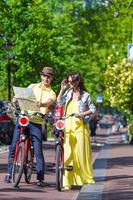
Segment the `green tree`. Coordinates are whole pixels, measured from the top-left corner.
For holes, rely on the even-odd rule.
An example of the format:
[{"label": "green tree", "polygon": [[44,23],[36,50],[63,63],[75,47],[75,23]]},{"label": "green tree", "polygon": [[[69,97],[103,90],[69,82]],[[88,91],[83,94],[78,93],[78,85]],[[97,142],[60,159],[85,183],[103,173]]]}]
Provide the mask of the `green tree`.
[{"label": "green tree", "polygon": [[[95,101],[97,93],[104,93],[103,74],[107,67],[106,60],[110,53],[114,55],[113,59],[116,63],[127,54],[127,44],[131,42],[131,15],[127,15],[126,11],[131,10],[128,4],[123,4],[116,1],[102,1],[94,0],[90,1],[80,0],[79,1],[75,0],[71,1],[51,0],[46,1],[42,0],[17,0],[0,0],[0,24],[0,43],[2,47],[0,50],[0,74],[1,78],[0,91],[1,96],[6,97],[7,66],[11,64],[12,85],[27,86],[30,82],[35,82],[39,80],[39,73],[45,65],[50,65],[54,67],[56,77],[54,84],[55,90],[58,91],[59,85],[62,79],[71,71],[80,71],[83,75],[87,89],[89,90]],[[113,15],[117,10],[119,15]],[[105,102],[107,102],[106,95],[105,96]]]},{"label": "green tree", "polygon": [[133,116],[133,97],[132,93],[133,89],[133,63],[128,60],[129,59],[124,58],[121,62],[117,63],[113,63],[111,56],[109,57],[108,58],[108,66],[106,71],[104,75],[104,80],[106,87],[106,91],[107,97],[112,107],[118,108],[118,110],[123,112],[127,114],[128,118],[131,116]]},{"label": "green tree", "polygon": [[[77,66],[79,54],[80,45],[76,45],[76,36],[74,36],[73,23],[71,20],[75,7],[81,5],[76,3],[64,3],[60,4],[59,1],[50,1],[44,2],[43,0],[23,1],[21,0],[17,1],[9,0],[1,2],[2,11],[0,17],[2,24],[3,29],[1,29],[1,44],[3,44],[1,51],[1,75],[3,81],[6,82],[6,68],[9,63],[11,65],[12,75],[12,84],[23,86],[27,86],[31,82],[36,82],[39,77],[39,73],[44,65],[50,65],[54,66],[56,73],[57,78],[57,84],[67,72],[73,70],[75,66]],[[75,53],[79,51],[78,55]],[[9,44],[11,44],[10,49]],[[9,54],[11,56],[9,59]],[[4,86],[6,89],[6,85],[4,85]]]}]

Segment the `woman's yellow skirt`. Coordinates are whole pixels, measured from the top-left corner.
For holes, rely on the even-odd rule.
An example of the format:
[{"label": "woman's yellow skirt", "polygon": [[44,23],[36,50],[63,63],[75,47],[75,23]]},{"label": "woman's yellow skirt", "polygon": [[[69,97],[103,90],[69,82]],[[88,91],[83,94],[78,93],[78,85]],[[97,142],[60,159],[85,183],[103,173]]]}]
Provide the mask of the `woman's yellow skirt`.
[{"label": "woman's yellow skirt", "polygon": [[[74,185],[78,185],[80,186],[84,184],[90,183],[91,184],[95,182],[93,178],[92,160],[91,149],[90,138],[89,129],[87,125],[83,123],[83,120],[75,117],[71,117],[66,119],[65,123],[65,127],[64,148],[64,152],[65,166],[73,166],[73,170],[71,171],[65,170],[63,180],[63,186],[67,188],[72,188],[70,187]],[[76,101],[72,101],[67,105],[66,115],[68,115],[72,113],[79,113],[78,108],[78,102]]]}]

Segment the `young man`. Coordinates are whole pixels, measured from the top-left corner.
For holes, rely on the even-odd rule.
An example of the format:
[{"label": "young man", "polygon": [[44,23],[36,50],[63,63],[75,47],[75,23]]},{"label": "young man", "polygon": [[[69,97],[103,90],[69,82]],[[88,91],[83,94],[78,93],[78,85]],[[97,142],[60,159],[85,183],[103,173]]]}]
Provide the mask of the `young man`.
[{"label": "young man", "polygon": [[[39,108],[40,108],[40,112],[44,114],[48,112],[48,108],[56,99],[56,95],[54,91],[52,89],[50,85],[53,78],[53,68],[49,67],[44,67],[41,73],[40,74],[41,78],[41,82],[39,83],[29,85],[29,87],[33,89],[36,97],[36,103]],[[30,118],[30,122],[29,126],[31,137],[31,141],[32,139],[35,155],[36,159],[36,163],[37,179],[38,180],[37,185],[41,187],[45,186],[44,185],[44,165],[45,165],[43,153],[42,148],[42,137],[43,139],[42,132],[42,119],[38,117],[32,117],[34,118]],[[19,138],[19,130],[16,122],[16,126],[14,132],[12,143],[10,146],[8,158],[8,172],[5,178],[5,182],[10,183],[12,178],[11,176],[13,164],[13,160],[14,156],[15,146]],[[33,111],[27,111],[30,113]]]}]

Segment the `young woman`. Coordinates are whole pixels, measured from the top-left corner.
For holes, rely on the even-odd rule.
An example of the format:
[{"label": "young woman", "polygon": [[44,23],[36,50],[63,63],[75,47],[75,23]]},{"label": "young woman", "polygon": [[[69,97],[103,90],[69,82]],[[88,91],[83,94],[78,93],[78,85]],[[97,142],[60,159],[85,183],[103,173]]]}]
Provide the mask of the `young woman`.
[{"label": "young woman", "polygon": [[65,126],[64,150],[65,165],[67,166],[69,165],[73,166],[73,171],[67,171],[66,169],[63,180],[63,184],[64,188],[69,189],[74,185],[78,185],[81,186],[84,184],[90,183],[91,184],[95,182],[93,178],[93,172],[92,163],[91,150],[89,130],[88,125],[86,124],[90,114],[94,113],[95,111],[95,107],[91,100],[89,93],[86,90],[81,75],[78,73],[73,73],[69,75],[67,79],[62,81],[61,86],[61,88],[59,94],[57,98],[57,102],[60,102],[65,104],[65,115],[70,115],[68,114],[76,113],[80,116],[83,118],[81,118],[71,117],[66,119]]}]

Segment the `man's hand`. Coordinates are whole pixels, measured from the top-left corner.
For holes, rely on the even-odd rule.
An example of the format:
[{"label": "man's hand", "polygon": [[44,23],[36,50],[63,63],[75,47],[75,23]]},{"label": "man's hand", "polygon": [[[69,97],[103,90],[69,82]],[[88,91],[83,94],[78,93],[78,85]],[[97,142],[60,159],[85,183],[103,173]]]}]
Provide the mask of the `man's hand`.
[{"label": "man's hand", "polygon": [[36,104],[39,108],[42,107],[49,107],[54,101],[54,100],[49,98],[47,101],[48,102],[43,102],[43,103],[39,101],[34,102],[36,103]]},{"label": "man's hand", "polygon": [[42,103],[39,101],[37,101],[35,102],[38,108],[42,107]]},{"label": "man's hand", "polygon": [[16,103],[17,101],[17,100],[15,96],[13,96],[12,101],[12,103]]}]

